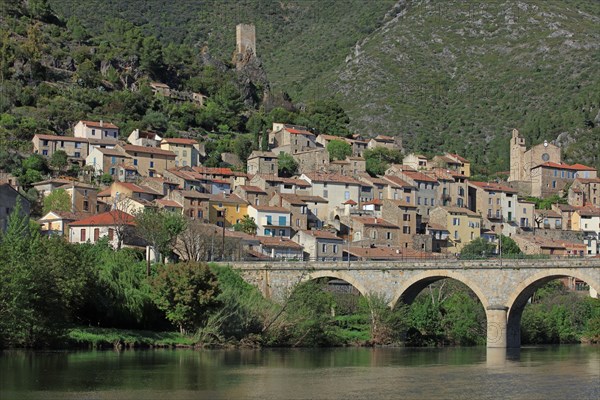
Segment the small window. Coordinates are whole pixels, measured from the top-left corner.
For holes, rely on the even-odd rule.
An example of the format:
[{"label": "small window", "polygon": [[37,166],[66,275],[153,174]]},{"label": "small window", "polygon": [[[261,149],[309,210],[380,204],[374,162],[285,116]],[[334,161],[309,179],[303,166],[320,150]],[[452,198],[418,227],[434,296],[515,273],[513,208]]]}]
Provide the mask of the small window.
[{"label": "small window", "polygon": [[322,244],[322,251],[324,254],[327,250],[327,244]]},{"label": "small window", "polygon": [[80,240],[81,242],[85,242],[86,240],[86,231],[85,229],[81,229],[80,232]]}]

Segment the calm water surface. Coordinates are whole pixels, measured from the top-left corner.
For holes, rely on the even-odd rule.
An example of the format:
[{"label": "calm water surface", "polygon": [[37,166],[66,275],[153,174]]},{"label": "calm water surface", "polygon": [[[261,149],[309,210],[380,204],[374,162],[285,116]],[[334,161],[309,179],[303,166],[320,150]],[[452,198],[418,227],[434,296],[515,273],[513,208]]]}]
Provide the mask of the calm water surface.
[{"label": "calm water surface", "polygon": [[529,399],[600,399],[600,347],[586,346],[544,347],[524,348],[515,353],[487,350],[483,348],[414,349],[373,349],[367,348],[204,351],[172,350],[58,352],[35,352],[11,351],[0,353],[0,399],[262,399]]}]

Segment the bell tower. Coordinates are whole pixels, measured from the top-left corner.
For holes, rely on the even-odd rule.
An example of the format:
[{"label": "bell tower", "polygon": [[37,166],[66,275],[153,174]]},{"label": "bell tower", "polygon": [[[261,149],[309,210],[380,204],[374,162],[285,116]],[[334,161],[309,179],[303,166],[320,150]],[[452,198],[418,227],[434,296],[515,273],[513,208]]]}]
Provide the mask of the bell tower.
[{"label": "bell tower", "polygon": [[520,181],[527,180],[524,173],[525,162],[524,158],[526,150],[525,139],[522,137],[517,129],[513,129],[512,133],[510,151],[510,172],[509,181]]}]

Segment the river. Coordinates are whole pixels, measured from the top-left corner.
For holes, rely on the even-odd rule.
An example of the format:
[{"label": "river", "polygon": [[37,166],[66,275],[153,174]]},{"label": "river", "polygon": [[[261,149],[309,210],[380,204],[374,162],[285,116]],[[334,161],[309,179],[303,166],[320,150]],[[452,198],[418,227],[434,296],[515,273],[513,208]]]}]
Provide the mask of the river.
[{"label": "river", "polygon": [[169,400],[190,399],[424,399],[600,399],[600,346],[567,345],[555,346],[526,347],[516,352],[470,348],[419,349],[399,348],[268,349],[262,350],[158,350],[47,352],[7,351],[0,353],[0,399],[165,399]]}]

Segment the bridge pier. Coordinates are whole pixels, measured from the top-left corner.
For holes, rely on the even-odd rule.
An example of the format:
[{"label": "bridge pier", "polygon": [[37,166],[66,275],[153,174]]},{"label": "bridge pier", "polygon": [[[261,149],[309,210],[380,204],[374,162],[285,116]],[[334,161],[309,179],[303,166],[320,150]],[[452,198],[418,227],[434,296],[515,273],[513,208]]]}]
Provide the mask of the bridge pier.
[{"label": "bridge pier", "polygon": [[500,305],[492,305],[487,308],[487,338],[486,342],[488,348],[507,348],[507,317],[508,307]]}]

